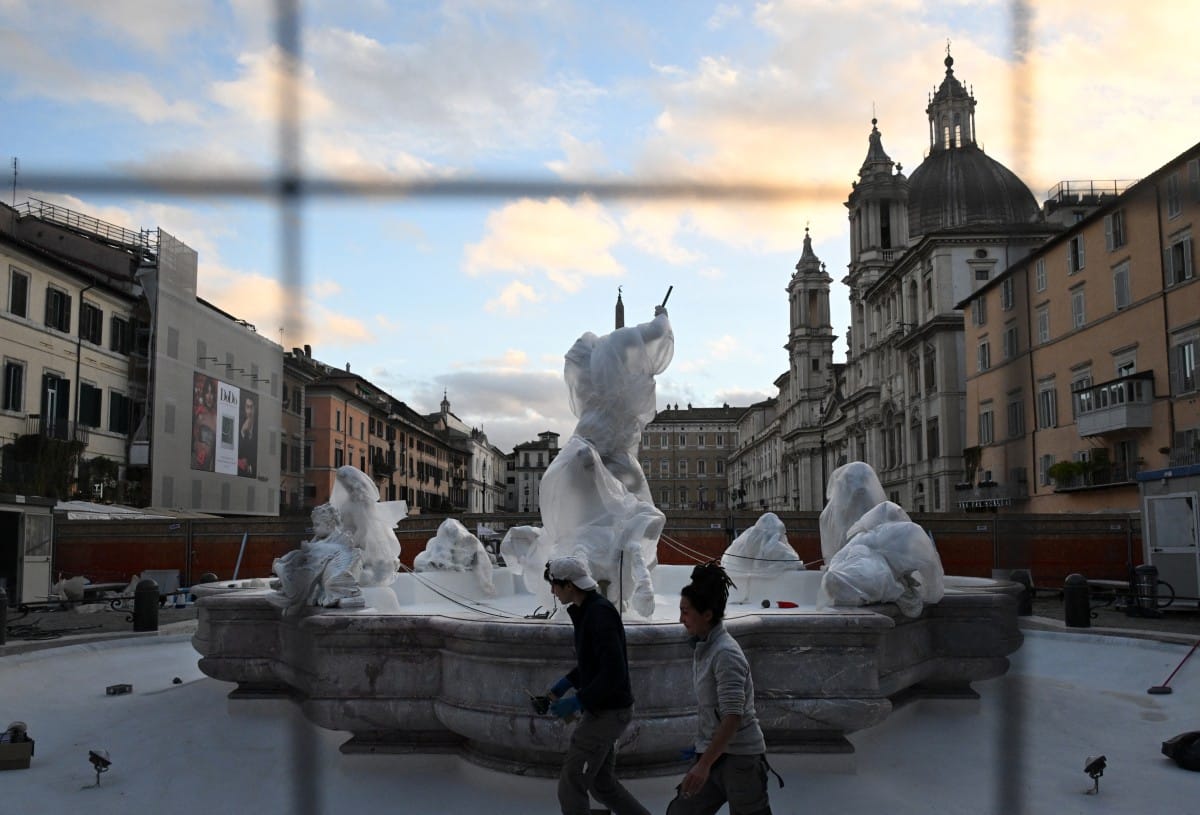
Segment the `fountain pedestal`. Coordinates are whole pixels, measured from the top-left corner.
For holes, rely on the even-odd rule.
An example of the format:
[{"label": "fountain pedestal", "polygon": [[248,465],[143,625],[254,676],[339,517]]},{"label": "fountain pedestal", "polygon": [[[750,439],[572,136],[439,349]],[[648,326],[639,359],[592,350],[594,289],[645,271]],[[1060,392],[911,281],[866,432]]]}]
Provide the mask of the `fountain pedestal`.
[{"label": "fountain pedestal", "polygon": [[[204,674],[237,685],[231,696],[278,694],[296,699],[307,718],[320,726],[351,733],[343,752],[458,752],[478,764],[520,774],[557,776],[571,727],[531,711],[527,691],[540,693],[574,663],[571,625],[543,620],[488,618],[486,614],[405,612],[330,609],[307,615],[283,615],[283,605],[269,589],[224,590],[214,586],[198,602],[199,625],[193,640]],[[770,752],[852,752],[847,735],[885,720],[897,702],[915,695],[974,696],[970,683],[1003,675],[1022,638],[1017,625],[1018,583],[948,578],[946,597],[916,618],[905,617],[890,603],[861,609],[763,611],[731,605],[725,624],[747,655],[755,678],[756,706]],[[627,640],[636,717],[619,744],[622,776],[653,775],[679,772],[679,751],[689,746],[696,733],[690,645],[680,623],[665,622],[627,623]],[[411,587],[397,585],[395,594],[403,598]]]}]

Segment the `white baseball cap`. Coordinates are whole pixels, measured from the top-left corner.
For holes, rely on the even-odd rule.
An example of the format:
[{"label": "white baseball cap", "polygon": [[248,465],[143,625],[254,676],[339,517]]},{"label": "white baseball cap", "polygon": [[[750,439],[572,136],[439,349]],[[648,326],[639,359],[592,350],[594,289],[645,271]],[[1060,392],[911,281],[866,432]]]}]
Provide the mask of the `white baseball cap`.
[{"label": "white baseball cap", "polygon": [[547,565],[547,575],[551,581],[568,581],[574,584],[579,590],[588,591],[598,588],[596,581],[590,576],[586,564],[577,557],[570,556],[553,559]]}]

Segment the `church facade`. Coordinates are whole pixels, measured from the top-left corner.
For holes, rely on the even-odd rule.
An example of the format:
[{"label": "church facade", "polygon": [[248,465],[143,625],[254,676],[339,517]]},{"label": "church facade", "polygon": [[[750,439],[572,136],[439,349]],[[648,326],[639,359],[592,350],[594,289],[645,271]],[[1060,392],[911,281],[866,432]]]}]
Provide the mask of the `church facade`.
[{"label": "church facade", "polygon": [[[966,367],[974,363],[965,345],[963,314],[958,305],[988,281],[1029,254],[1062,227],[1047,221],[1031,191],[1017,176],[979,148],[975,124],[976,98],[954,75],[953,58],[946,55],[944,79],[928,101],[929,153],[909,177],[886,153],[876,119],[872,121],[867,153],[846,203],[850,229],[850,262],[843,282],[849,289],[851,316],[845,363],[834,363],[829,301],[831,278],[805,234],[803,251],[787,286],[789,309],[788,370],[779,377],[775,424],[782,474],[776,493],[762,501],[770,509],[820,510],[830,472],[841,463],[859,459],[874,466],[890,499],[916,512],[955,511],[955,490],[964,480]],[[729,471],[739,472],[738,457],[756,455],[765,438],[736,452]]]}]

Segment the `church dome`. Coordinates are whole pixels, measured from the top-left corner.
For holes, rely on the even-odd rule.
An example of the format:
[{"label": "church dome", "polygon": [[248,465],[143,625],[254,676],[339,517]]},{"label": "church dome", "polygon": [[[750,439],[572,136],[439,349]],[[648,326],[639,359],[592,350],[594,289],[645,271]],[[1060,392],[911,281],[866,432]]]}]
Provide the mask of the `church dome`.
[{"label": "church dome", "polygon": [[941,85],[931,97],[926,110],[930,125],[930,151],[928,157],[909,176],[908,225],[910,237],[953,228],[1029,223],[1040,219],[1040,210],[1031,190],[1011,171],[978,148],[975,130],[975,97],[954,75],[954,61],[948,51],[944,62],[946,71]]},{"label": "church dome", "polygon": [[949,149],[935,150],[909,176],[908,220],[910,235],[921,235],[956,227],[1036,222],[1039,217],[1040,209],[1031,191],[1014,173],[972,143]]}]

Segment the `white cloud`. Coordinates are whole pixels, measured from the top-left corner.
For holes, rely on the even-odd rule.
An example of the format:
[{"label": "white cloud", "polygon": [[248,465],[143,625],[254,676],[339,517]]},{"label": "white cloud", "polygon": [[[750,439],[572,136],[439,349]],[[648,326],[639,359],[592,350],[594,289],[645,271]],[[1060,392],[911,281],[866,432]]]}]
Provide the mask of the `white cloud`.
[{"label": "white cloud", "polygon": [[92,104],[129,114],[141,123],[150,125],[171,122],[198,124],[201,118],[198,106],[188,101],[172,101],[160,91],[149,77],[126,71],[104,71],[91,66],[85,69],[78,66],[69,53],[52,52],[14,31],[0,30],[0,50],[4,55],[11,91],[73,105]]},{"label": "white cloud", "polygon": [[675,265],[696,262],[699,258],[698,254],[685,248],[678,243],[676,238],[681,226],[682,213],[674,206],[657,204],[647,204],[634,207],[622,217],[622,225],[634,246],[646,253]]},{"label": "white cloud", "polygon": [[489,312],[497,312],[502,311],[507,314],[514,315],[520,313],[524,303],[536,303],[543,299],[531,286],[520,281],[510,281],[495,298],[485,303],[485,309]]},{"label": "white cloud", "polygon": [[[209,92],[213,101],[249,120],[261,124],[274,124],[282,117],[297,114],[305,121],[319,121],[331,115],[335,105],[316,83],[314,70],[308,62],[296,66],[278,46],[271,46],[263,51],[244,53],[238,56],[239,74],[237,79],[212,83]],[[284,107],[290,97],[296,107]]]},{"label": "white cloud", "polygon": [[561,177],[568,178],[582,178],[596,175],[608,165],[603,144],[599,142],[584,142],[569,133],[564,133],[560,138],[560,146],[565,156],[564,159],[546,161],[546,167]]},{"label": "white cloud", "polygon": [[[542,274],[562,292],[577,292],[589,277],[618,277],[625,272],[611,252],[620,237],[620,228],[609,213],[593,199],[584,197],[572,202],[556,199],[542,201],[523,199],[491,212],[486,219],[486,233],[480,242],[467,246],[464,252],[464,269],[471,277],[500,272],[525,276]],[[532,289],[512,289],[507,305],[515,296],[531,300]]]},{"label": "white cloud", "polygon": [[742,18],[743,12],[740,6],[734,4],[724,3],[719,3],[706,23],[707,28],[714,31],[722,29],[732,22]]}]

